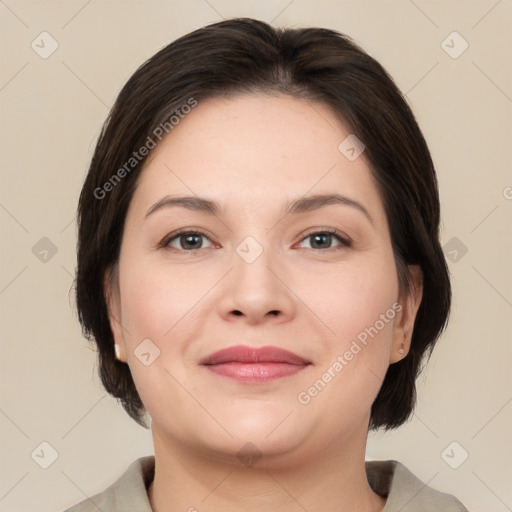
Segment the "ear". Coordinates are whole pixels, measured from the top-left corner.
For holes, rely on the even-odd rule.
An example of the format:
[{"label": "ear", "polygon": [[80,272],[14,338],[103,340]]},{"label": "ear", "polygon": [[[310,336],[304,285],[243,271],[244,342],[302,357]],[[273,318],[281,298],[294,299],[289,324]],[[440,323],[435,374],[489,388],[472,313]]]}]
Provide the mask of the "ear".
[{"label": "ear", "polygon": [[415,319],[423,296],[423,275],[421,269],[418,265],[409,265],[408,270],[411,276],[411,288],[409,292],[405,291],[401,292],[399,299],[401,309],[397,315],[395,321],[395,328],[390,356],[390,364],[397,362],[406,357],[410,349],[411,342]]},{"label": "ear", "polygon": [[124,335],[122,324],[120,296],[118,273],[117,264],[114,270],[106,272],[103,281],[105,298],[107,305],[109,321],[114,338],[114,342],[117,346],[115,350],[116,358],[122,362],[126,362],[126,351]]}]

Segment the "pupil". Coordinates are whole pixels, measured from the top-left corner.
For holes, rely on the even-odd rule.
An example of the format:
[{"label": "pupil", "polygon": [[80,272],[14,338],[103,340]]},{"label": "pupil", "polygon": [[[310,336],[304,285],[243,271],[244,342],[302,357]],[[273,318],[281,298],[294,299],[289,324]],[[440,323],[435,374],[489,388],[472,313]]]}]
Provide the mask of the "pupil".
[{"label": "pupil", "polygon": [[[321,247],[325,246],[325,242],[327,239],[327,245],[329,245],[331,235],[329,234],[324,234],[322,235],[314,235],[314,241],[313,245],[316,245],[318,241],[319,242]],[[322,246],[322,242],[323,240],[324,244]]]},{"label": "pupil", "polygon": [[200,236],[201,235],[185,235],[183,236],[182,237],[182,243],[183,241],[185,242],[181,244],[183,248],[196,248],[198,240]]}]

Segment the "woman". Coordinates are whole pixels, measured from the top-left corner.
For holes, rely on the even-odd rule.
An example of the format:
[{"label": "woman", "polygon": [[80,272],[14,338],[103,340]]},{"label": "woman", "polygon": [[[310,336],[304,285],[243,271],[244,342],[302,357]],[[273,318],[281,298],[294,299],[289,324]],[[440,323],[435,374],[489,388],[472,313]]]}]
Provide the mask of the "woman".
[{"label": "woman", "polygon": [[382,66],[342,34],[326,29],[277,29],[253,19],[232,19],[200,29],[171,43],[138,69],[122,90],[100,136],[80,198],[76,293],[79,318],[85,332],[98,346],[101,379],[107,391],[120,400],[130,417],[145,427],[150,416],[155,455],[136,460],[110,488],[68,510],[73,512],[94,510],[155,512],[234,510],[381,511],[464,511],[464,506],[453,497],[428,488],[397,461],[364,462],[368,429],[397,428],[411,416],[415,400],[415,381],[424,357],[429,355],[448,318],[451,295],[448,272],[439,241],[439,200],[435,173],[427,145],[406,102]]}]

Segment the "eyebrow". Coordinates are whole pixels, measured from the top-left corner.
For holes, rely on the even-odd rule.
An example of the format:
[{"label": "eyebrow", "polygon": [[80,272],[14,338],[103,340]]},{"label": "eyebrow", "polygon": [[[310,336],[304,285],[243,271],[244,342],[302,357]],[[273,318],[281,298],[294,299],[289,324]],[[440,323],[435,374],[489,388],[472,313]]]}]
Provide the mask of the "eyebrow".
[{"label": "eyebrow", "polygon": [[[369,212],[362,204],[357,201],[342,195],[336,194],[317,194],[317,195],[302,197],[294,200],[286,204],[284,210],[284,215],[294,215],[302,213],[314,211],[329,205],[343,205],[352,207],[358,210],[366,216],[369,221],[373,224],[373,220]],[[225,211],[214,201],[196,196],[180,197],[165,196],[150,207],[145,216],[146,218],[155,212],[164,208],[181,207],[194,211],[198,211],[217,216]]]}]

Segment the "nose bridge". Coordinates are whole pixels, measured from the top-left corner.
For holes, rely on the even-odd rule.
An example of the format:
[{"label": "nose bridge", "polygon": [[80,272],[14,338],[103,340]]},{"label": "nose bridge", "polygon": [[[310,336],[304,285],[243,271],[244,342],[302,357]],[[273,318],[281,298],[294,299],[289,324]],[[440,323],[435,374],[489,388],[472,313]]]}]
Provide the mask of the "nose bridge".
[{"label": "nose bridge", "polygon": [[257,323],[267,317],[289,317],[293,314],[294,308],[292,295],[279,277],[279,255],[273,251],[269,238],[260,236],[261,243],[253,236],[247,236],[236,247],[233,256],[233,268],[222,302],[222,314],[239,316],[243,315],[252,323]]},{"label": "nose bridge", "polygon": [[234,263],[234,273],[235,285],[243,292],[244,296],[248,297],[252,296],[261,298],[275,296],[277,292],[275,278],[270,269],[276,262],[275,254],[272,253],[271,245],[268,239],[262,240],[262,236],[258,237],[263,242],[261,243],[253,236],[248,236],[235,248]]}]

